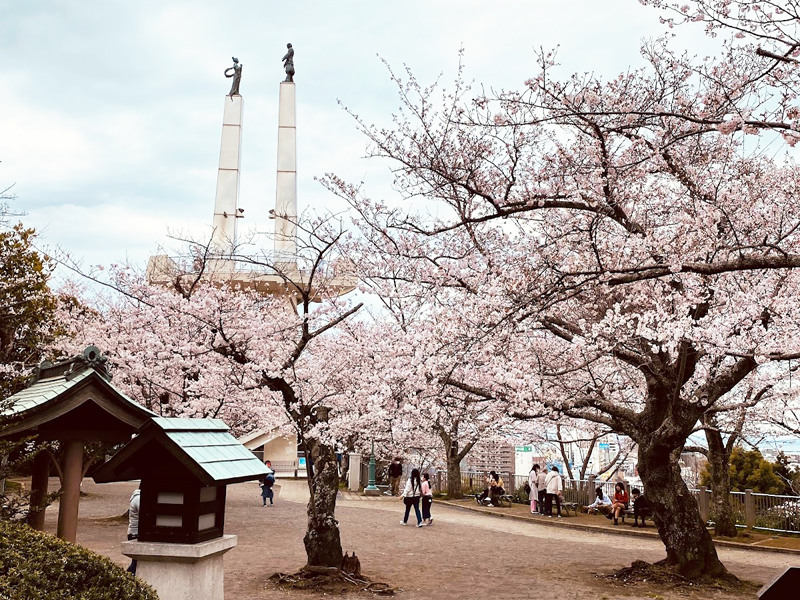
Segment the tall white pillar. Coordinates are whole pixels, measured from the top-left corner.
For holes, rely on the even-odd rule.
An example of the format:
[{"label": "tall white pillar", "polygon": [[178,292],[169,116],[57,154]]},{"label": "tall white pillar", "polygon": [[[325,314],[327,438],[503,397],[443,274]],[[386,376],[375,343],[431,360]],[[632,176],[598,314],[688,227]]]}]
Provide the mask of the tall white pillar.
[{"label": "tall white pillar", "polygon": [[295,83],[283,81],[280,85],[279,100],[279,116],[276,191],[275,222],[275,250],[277,262],[296,262],[297,183],[296,166],[296,120]]},{"label": "tall white pillar", "polygon": [[214,211],[212,245],[216,253],[229,254],[235,244],[237,233],[238,201],[241,155],[243,104],[242,95],[225,96],[225,102],[218,176]]}]

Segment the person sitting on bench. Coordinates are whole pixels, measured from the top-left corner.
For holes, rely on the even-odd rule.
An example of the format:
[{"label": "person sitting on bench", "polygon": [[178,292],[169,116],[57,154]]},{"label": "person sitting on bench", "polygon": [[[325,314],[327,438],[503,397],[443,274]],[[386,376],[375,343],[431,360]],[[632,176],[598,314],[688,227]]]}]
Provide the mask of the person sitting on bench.
[{"label": "person sitting on bench", "polygon": [[618,482],[615,486],[615,492],[612,504],[614,526],[618,525],[620,515],[624,515],[624,513],[628,508],[630,500],[627,492],[623,483]]},{"label": "person sitting on bench", "polygon": [[491,504],[495,506],[500,506],[500,499],[505,493],[502,478],[494,471],[490,471],[486,479],[486,485],[487,485],[482,494],[476,496],[476,502],[479,504]]},{"label": "person sitting on bench", "polygon": [[596,497],[594,502],[587,507],[587,514],[597,514],[610,515],[612,503],[610,498],[603,491],[602,487],[596,487]]},{"label": "person sitting on bench", "polygon": [[[646,527],[645,518],[651,516],[652,512],[649,505],[648,501],[638,488],[634,488],[631,493],[632,497],[634,516],[634,520],[633,527]],[[638,520],[641,516],[641,525],[638,525]]]},{"label": "person sitting on bench", "polygon": [[489,491],[489,495],[492,505],[496,506],[500,506],[501,497],[505,494],[502,478],[494,471],[490,471]]}]

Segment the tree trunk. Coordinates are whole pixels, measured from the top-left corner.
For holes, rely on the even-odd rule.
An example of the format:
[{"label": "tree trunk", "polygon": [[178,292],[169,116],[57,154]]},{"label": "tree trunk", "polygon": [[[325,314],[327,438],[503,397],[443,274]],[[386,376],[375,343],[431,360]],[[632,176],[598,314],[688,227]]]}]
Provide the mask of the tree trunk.
[{"label": "tree trunk", "polygon": [[315,440],[306,440],[307,479],[310,493],[310,497],[307,509],[308,519],[304,543],[307,554],[307,566],[339,567],[343,555],[338,524],[335,518],[335,508],[338,491],[339,479],[334,449],[330,446]]},{"label": "tree trunk", "polygon": [[713,541],[700,516],[696,501],[681,478],[678,464],[679,450],[668,447],[651,438],[641,440],[639,452],[639,469],[644,487],[644,491],[652,509],[655,522],[667,552],[666,565],[674,568],[679,574],[690,579],[728,577],[732,577],[718,558]]},{"label": "tree trunk", "polygon": [[448,452],[447,459],[447,491],[449,499],[458,499],[463,498],[460,464],[460,459],[457,453],[452,450]]},{"label": "tree trunk", "polygon": [[737,537],[736,520],[730,501],[730,456],[723,441],[721,433],[717,430],[712,430],[707,428],[705,432],[708,446],[708,453],[709,469],[712,481],[712,501],[716,536]]}]

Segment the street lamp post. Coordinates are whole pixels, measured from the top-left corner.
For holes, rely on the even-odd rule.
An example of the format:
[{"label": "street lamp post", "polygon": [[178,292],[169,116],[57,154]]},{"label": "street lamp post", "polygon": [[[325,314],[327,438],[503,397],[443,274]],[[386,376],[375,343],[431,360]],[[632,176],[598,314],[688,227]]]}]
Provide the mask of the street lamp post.
[{"label": "street lamp post", "polygon": [[369,475],[368,484],[364,489],[364,495],[369,496],[375,496],[380,495],[380,491],[376,485],[376,464],[374,452],[374,439],[371,444],[371,451],[369,465]]}]

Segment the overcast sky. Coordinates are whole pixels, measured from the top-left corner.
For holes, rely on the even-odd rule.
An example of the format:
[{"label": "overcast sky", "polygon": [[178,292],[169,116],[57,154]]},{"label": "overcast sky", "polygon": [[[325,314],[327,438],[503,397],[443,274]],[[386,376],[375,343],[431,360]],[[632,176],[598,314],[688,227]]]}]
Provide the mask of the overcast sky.
[{"label": "overcast sky", "polygon": [[464,46],[467,77],[491,88],[517,88],[535,72],[534,48],[558,46],[564,72],[593,71],[611,76],[641,62],[638,51],[641,39],[661,33],[657,13],[633,0],[480,1],[474,0],[381,1],[331,0],[278,2],[270,0],[232,2],[149,0],[0,0],[0,188],[13,183],[17,198],[12,208],[28,213],[23,222],[40,230],[45,245],[62,247],[91,266],[131,260],[141,265],[162,245],[175,247],[166,234],[184,230],[201,237],[210,235],[219,152],[223,103],[231,82],[222,76],[234,55],[243,63],[241,90],[245,105],[239,206],[245,209],[244,229],[271,230],[266,211],[274,207],[278,86],[284,75],[280,59],[288,42],[294,43],[297,77],[299,208],[329,206],[335,201],[313,178],[330,171],[357,182],[364,178],[373,197],[389,195],[386,165],[362,159],[365,143],[348,115],[336,103],[340,100],[369,121],[387,125],[399,101],[378,54],[400,71],[406,63],[424,84],[444,73],[444,82],[454,79],[460,46]]}]

